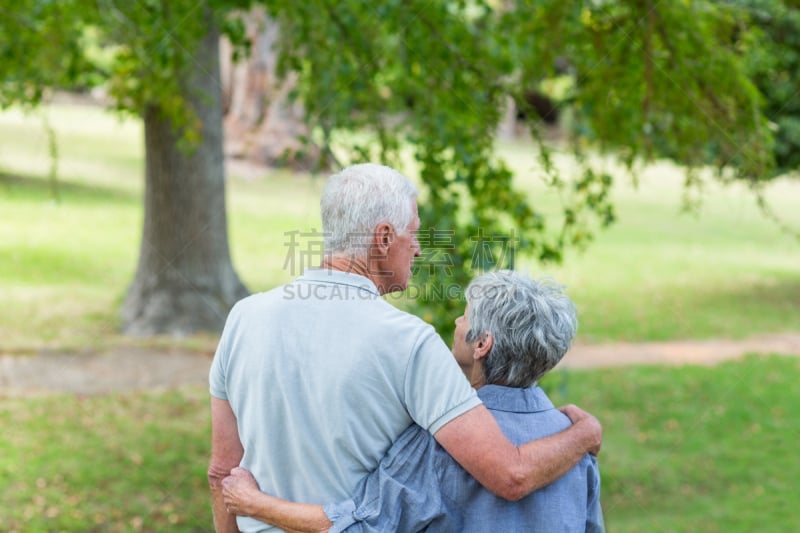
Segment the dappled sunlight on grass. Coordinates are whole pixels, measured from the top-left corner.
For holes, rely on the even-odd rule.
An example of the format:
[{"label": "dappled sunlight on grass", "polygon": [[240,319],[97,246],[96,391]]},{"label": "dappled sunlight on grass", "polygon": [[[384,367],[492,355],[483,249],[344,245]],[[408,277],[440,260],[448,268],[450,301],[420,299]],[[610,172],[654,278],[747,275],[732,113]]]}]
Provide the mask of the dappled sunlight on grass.
[{"label": "dappled sunlight on grass", "polygon": [[[60,180],[107,185],[119,189],[142,190],[143,133],[140,121],[130,118],[124,119],[99,107],[76,105],[53,105],[46,109],[55,132],[58,151],[58,175]],[[0,170],[9,173],[46,176],[51,167],[47,138],[40,112],[24,113],[13,109],[0,113]]]},{"label": "dappled sunlight on grass", "polygon": [[66,201],[86,204],[88,205],[99,202],[108,203],[127,203],[140,201],[141,195],[138,191],[126,190],[122,187],[60,180],[54,185],[38,176],[25,176],[17,174],[7,174],[0,171],[0,190],[8,200],[23,200],[33,202],[53,202],[53,187],[57,190],[61,201]]}]

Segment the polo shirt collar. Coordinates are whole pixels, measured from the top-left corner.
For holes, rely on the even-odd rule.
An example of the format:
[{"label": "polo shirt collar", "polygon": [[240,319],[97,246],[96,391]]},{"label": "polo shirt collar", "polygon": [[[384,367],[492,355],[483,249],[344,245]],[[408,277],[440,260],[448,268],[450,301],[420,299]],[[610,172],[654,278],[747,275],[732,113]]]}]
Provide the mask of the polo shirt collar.
[{"label": "polo shirt collar", "polygon": [[304,272],[297,280],[301,281],[315,283],[324,283],[348,286],[368,291],[376,296],[381,296],[376,286],[372,281],[365,277],[357,274],[332,269],[314,268],[308,268]]},{"label": "polo shirt collar", "polygon": [[477,394],[487,408],[492,410],[522,413],[528,413],[544,411],[554,409],[554,405],[541,388],[534,386],[527,388],[518,388],[495,385],[485,385],[477,390]]}]

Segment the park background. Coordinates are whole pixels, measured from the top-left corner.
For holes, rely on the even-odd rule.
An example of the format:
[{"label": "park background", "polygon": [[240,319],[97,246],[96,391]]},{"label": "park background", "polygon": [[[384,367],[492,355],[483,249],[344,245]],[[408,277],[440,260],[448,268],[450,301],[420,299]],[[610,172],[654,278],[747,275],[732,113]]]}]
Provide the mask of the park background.
[{"label": "park background", "polygon": [[[523,134],[496,137],[498,117],[480,115],[489,127],[455,124],[488,144],[466,146],[506,161],[517,201],[531,202],[544,220],[557,220],[536,239],[519,229],[523,241],[512,266],[535,275],[549,274],[567,286],[580,312],[579,344],[595,345],[622,342],[740,340],[800,331],[800,186],[786,157],[764,162],[759,175],[727,153],[720,164],[713,149],[691,154],[675,147],[693,143],[668,128],[653,136],[655,148],[629,137],[639,149],[632,160],[603,125],[617,113],[612,105],[591,111],[583,122],[574,108],[578,87],[567,88],[570,75],[544,72],[537,78],[561,111],[558,123],[523,117]],[[112,113],[84,94],[76,103],[59,91],[40,104],[28,91],[14,97],[14,76],[6,73],[0,128],[0,296],[0,351],[4,359],[131,350],[160,353],[179,350],[196,354],[199,366],[206,365],[217,341],[214,331],[127,335],[119,312],[136,272],[144,219],[145,123],[130,113]],[[637,366],[558,371],[547,385],[557,403],[577,403],[598,416],[605,428],[602,499],[609,531],[786,531],[795,528],[798,467],[794,449],[800,426],[794,410],[800,402],[798,354],[755,353],[713,366]],[[19,390],[5,382],[0,401],[0,531],[210,531],[211,517],[205,474],[209,452],[208,393],[203,385],[97,395]],[[228,159],[225,186],[231,261],[250,291],[266,290],[294,277],[288,265],[290,233],[319,230],[318,196],[328,168],[301,169],[302,148],[267,167],[246,153]],[[388,143],[389,160],[405,169],[432,202],[431,161],[415,150],[412,134],[394,145],[364,125],[376,117],[367,113],[365,123],[348,124],[332,141],[323,127],[321,145],[336,162],[382,157]],[[727,122],[740,130],[726,130],[693,98],[688,99],[711,141],[741,147],[745,139],[772,139],[762,149],[779,144],[779,114],[797,108],[798,95],[789,90],[770,114],[765,89],[758,86],[760,112],[770,121],[765,134],[758,123]],[[469,211],[489,208],[473,194],[501,198],[486,184],[505,183],[506,171],[446,181],[439,187],[471,207],[449,221],[471,232]],[[456,301],[450,304],[398,300],[437,325],[447,341]],[[573,191],[598,190],[574,229],[561,230],[565,207],[577,206]],[[443,176],[493,166],[472,166],[442,140]],[[635,42],[630,30],[648,25],[655,2],[641,13],[627,13],[631,22],[612,52]],[[443,127],[445,140],[468,142],[443,124],[400,123],[401,127],[434,138]],[[453,265],[475,268],[473,247],[453,252]],[[496,218],[500,233],[532,223]],[[739,24],[767,34],[765,22],[754,16]],[[560,187],[545,169],[542,153],[568,185]],[[697,61],[696,42],[672,53]],[[743,65],[741,83],[759,79],[752,66]],[[644,132],[633,120],[604,126]],[[354,86],[351,76],[336,94],[374,88]],[[563,248],[529,243],[558,242],[558,235],[568,235]],[[780,79],[781,57],[766,62]],[[588,124],[595,128],[579,137],[568,133]],[[596,8],[595,17],[625,14]],[[721,95],[738,90],[721,84],[714,88]],[[43,86],[60,88],[54,79],[38,79]],[[610,70],[628,59],[611,56]],[[775,1],[791,15],[797,21],[797,10]],[[276,18],[295,16],[285,5]],[[607,227],[605,205],[614,207]],[[678,116],[672,101],[660,103]],[[584,181],[587,168],[598,181]],[[453,106],[466,107],[463,93]],[[640,113],[639,101],[625,112]],[[457,110],[443,118],[463,119]],[[658,85],[649,96],[658,104]],[[687,79],[699,75],[687,65]],[[165,40],[163,26],[153,32]]]}]

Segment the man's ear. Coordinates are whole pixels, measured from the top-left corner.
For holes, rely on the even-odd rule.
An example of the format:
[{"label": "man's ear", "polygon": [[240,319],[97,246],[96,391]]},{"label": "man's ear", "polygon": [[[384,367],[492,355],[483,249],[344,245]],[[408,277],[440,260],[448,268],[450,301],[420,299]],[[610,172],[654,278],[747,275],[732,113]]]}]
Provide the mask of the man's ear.
[{"label": "man's ear", "polygon": [[494,341],[493,336],[490,332],[485,332],[475,343],[473,356],[475,360],[480,360],[486,358],[491,350]]},{"label": "man's ear", "polygon": [[373,240],[376,250],[382,255],[387,254],[390,246],[394,239],[394,228],[387,222],[382,222],[376,226],[373,236]]}]

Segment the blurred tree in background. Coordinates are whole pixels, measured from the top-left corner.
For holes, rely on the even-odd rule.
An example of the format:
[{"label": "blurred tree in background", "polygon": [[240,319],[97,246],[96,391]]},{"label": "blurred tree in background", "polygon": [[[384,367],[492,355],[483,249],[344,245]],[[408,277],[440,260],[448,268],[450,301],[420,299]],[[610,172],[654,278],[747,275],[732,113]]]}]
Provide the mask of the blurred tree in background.
[{"label": "blurred tree in background", "polygon": [[247,3],[186,0],[127,2],[75,0],[62,1],[24,0],[5,7],[0,29],[3,67],[3,106],[15,103],[35,106],[51,89],[85,87],[102,84],[118,110],[140,116],[144,123],[145,165],[144,224],[137,270],[122,307],[123,330],[134,335],[165,333],[180,335],[199,330],[220,328],[231,306],[248,293],[232,266],[228,243],[223,164],[221,91],[219,61],[220,25],[235,36],[241,35],[241,26],[230,23],[221,13]]},{"label": "blurred tree in background", "polygon": [[[646,159],[665,156],[687,167],[687,190],[703,184],[699,167],[716,166],[718,179],[744,178],[755,188],[775,171],[772,133],[760,107],[760,93],[746,74],[758,77],[759,53],[768,55],[779,42],[743,2],[627,0],[478,0],[424,1],[310,0],[306,1],[144,0],[137,2],[24,0],[5,7],[0,26],[2,105],[39,103],[46,89],[104,84],[118,108],[144,117],[146,154],[145,222],[139,267],[123,308],[124,328],[134,334],[181,333],[221,326],[228,307],[246,292],[231,265],[226,236],[217,27],[230,36],[236,56],[247,50],[248,9],[257,3],[267,10],[263,24],[276,24],[277,73],[291,81],[289,97],[302,104],[309,133],[300,140],[317,150],[319,169],[353,161],[371,160],[405,168],[404,158],[411,156],[422,183],[420,239],[427,251],[419,265],[414,297],[421,314],[445,331],[464,302],[448,288],[464,286],[477,270],[513,266],[515,254],[557,262],[566,247],[586,245],[595,229],[615,219],[608,193],[616,177],[591,165],[593,154],[612,154],[634,171]],[[525,121],[537,162],[535,172],[563,198],[562,216],[546,218],[533,201],[514,188],[512,172],[494,150],[495,139],[511,102]],[[542,132],[548,115],[531,95],[546,98],[567,132],[562,145],[580,162],[573,174],[561,174]]]},{"label": "blurred tree in background", "polygon": [[762,94],[764,99],[763,111],[769,121],[775,140],[775,175],[795,171],[800,167],[800,0],[731,0],[730,3],[742,12],[741,25],[736,35],[744,55],[746,72]]}]

